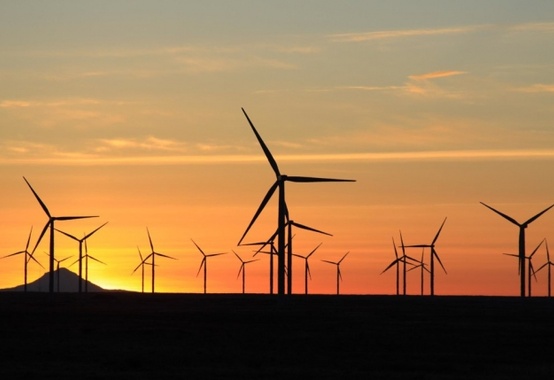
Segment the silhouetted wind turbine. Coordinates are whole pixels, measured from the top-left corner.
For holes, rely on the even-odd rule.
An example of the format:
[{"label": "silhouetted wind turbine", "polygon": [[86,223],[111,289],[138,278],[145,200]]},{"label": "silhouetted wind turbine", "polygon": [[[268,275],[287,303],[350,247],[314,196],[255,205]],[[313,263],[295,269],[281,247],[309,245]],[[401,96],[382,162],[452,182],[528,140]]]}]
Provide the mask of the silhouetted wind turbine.
[{"label": "silhouetted wind turbine", "polygon": [[384,273],[394,266],[396,266],[396,294],[399,295],[400,293],[399,284],[400,272],[399,274],[400,268],[400,263],[404,264],[403,265],[403,295],[406,295],[407,275],[406,277],[407,269],[407,264],[413,265],[412,263],[408,263],[407,259],[414,261],[418,261],[411,257],[406,255],[405,251],[405,247],[402,236],[402,234],[400,231],[401,244],[402,252],[402,256],[399,256],[398,253],[397,248],[393,237],[392,240],[395,255],[395,259],[380,273],[382,274]]},{"label": "silhouetted wind turbine", "polygon": [[241,263],[237,277],[238,278],[241,274],[242,271],[242,292],[244,295],[245,291],[245,280],[246,274],[245,269],[245,265],[259,260],[257,259],[248,260],[244,261],[234,250],[233,252],[240,261]]},{"label": "silhouetted wind turbine", "polygon": [[501,212],[482,202],[479,202],[483,205],[491,210],[519,227],[519,249],[518,256],[519,260],[520,286],[520,291],[521,297],[525,297],[525,234],[525,230],[528,226],[531,223],[538,218],[543,214],[554,206],[554,204],[545,209],[521,224],[511,217]]},{"label": "silhouetted wind turbine", "polygon": [[545,240],[546,252],[547,258],[547,262],[540,267],[539,267],[535,273],[537,273],[545,267],[547,267],[547,272],[548,278],[547,276],[548,286],[548,297],[551,297],[551,267],[554,266],[554,262],[551,261],[549,253],[548,245],[546,239]]},{"label": "silhouetted wind turbine", "polygon": [[198,245],[195,241],[191,239],[191,240],[203,256],[199,269],[197,273],[197,277],[203,267],[204,269],[204,284],[203,286],[204,294],[206,294],[207,286],[207,258],[221,255],[226,254],[226,252],[218,253],[206,254]]},{"label": "silhouetted wind turbine", "polygon": [[56,232],[57,231],[78,242],[79,246],[78,267],[78,292],[81,293],[82,291],[82,284],[83,280],[82,275],[82,261],[83,257],[82,252],[82,248],[83,242],[108,223],[106,222],[88,234],[84,235],[84,237],[79,239],[75,236],[60,230],[56,228]]},{"label": "silhouetted wind turbine", "polygon": [[323,182],[354,182],[354,180],[336,179],[311,177],[297,176],[288,176],[280,173],[278,166],[270,151],[255,128],[245,110],[241,108],[250,125],[266,157],[276,176],[276,180],[267,193],[243,235],[239,241],[239,246],[259,215],[269,201],[275,191],[279,188],[278,213],[278,237],[277,241],[278,263],[278,295],[285,295],[285,226],[286,220],[285,185],[286,181],[304,183]]},{"label": "silhouetted wind turbine", "polygon": [[445,273],[447,273],[435,249],[435,244],[445,223],[447,218],[445,218],[431,243],[429,244],[408,245],[405,247],[414,247],[429,248],[431,249],[430,256],[430,295],[433,296],[434,294],[434,274],[435,276],[434,267],[434,259],[436,258],[441,266]]},{"label": "silhouetted wind turbine", "polygon": [[152,285],[152,293],[156,292],[155,291],[155,268],[156,266],[155,261],[155,257],[158,256],[175,260],[177,260],[176,258],[160,253],[156,252],[154,249],[153,243],[148,228],[147,229],[147,233],[151,250],[150,254],[144,258],[143,262],[145,262],[149,259],[151,259],[151,263],[150,264],[152,268],[152,273],[151,277]]},{"label": "silhouetted wind turbine", "polygon": [[24,255],[24,292],[27,292],[27,284],[28,264],[31,259],[33,260],[44,269],[45,269],[40,262],[37,261],[34,257],[32,253],[28,252],[31,237],[32,231],[32,226],[31,228],[26,245],[25,249],[5,256],[2,258],[5,258],[22,254]]},{"label": "silhouetted wind turbine", "polygon": [[273,257],[277,254],[274,244],[274,240],[276,236],[275,233],[272,237],[265,242],[244,243],[240,245],[246,246],[250,245],[251,246],[259,245],[260,247],[254,254],[255,257],[259,253],[267,253],[262,251],[265,246],[270,245],[269,262],[269,293],[272,294],[274,293],[274,261]]},{"label": "silhouetted wind turbine", "polygon": [[55,259],[54,248],[54,235],[55,227],[54,225],[56,221],[61,221],[79,219],[98,217],[96,216],[52,216],[45,204],[38,195],[32,187],[25,177],[23,178],[33,193],[48,218],[48,221],[44,227],[42,231],[32,252],[33,254],[43,237],[47,230],[50,229],[49,256],[50,257],[49,264],[49,292],[52,293],[54,292],[54,263]]},{"label": "silhouetted wind turbine", "polygon": [[73,265],[78,262],[80,262],[83,258],[85,261],[85,290],[84,288],[85,293],[88,293],[88,262],[89,258],[92,260],[104,265],[108,265],[107,264],[92,256],[88,254],[88,250],[87,241],[85,238],[84,242],[85,250],[85,254],[81,259],[78,259],[70,265]]},{"label": "silhouetted wind turbine", "polygon": [[149,265],[151,264],[147,263],[145,259],[142,255],[139,247],[137,245],[138,255],[139,253],[140,262],[138,266],[133,270],[132,275],[140,266],[141,270],[141,288],[143,294],[144,292],[144,285],[145,271],[144,267],[145,265]]},{"label": "silhouetted wind turbine", "polygon": [[[536,281],[536,275],[532,263],[532,258],[534,254],[535,254],[542,244],[546,239],[543,239],[533,251],[530,255],[525,257],[529,262],[528,271],[528,296],[531,297],[532,295],[532,283],[531,276],[534,276]],[[519,255],[517,254],[504,253],[505,255],[514,257],[519,258]],[[521,272],[518,273],[521,275]]]},{"label": "silhouetted wind turbine", "polygon": [[[54,259],[56,263],[56,270],[57,276],[56,274],[57,280],[57,291],[59,294],[60,290],[60,264],[64,261],[72,257],[73,256],[70,256],[63,259],[59,260],[55,258]],[[50,256],[47,252],[46,254],[49,256]]]},{"label": "silhouetted wind turbine", "polygon": [[407,271],[415,270],[413,269],[421,268],[420,277],[420,294],[424,296],[424,272],[426,271],[430,274],[430,270],[426,267],[426,265],[424,261],[424,248],[422,248],[421,260],[411,268]]},{"label": "silhouetted wind turbine", "polygon": [[308,254],[305,256],[293,253],[292,255],[303,259],[305,263],[305,293],[307,296],[308,292],[308,276],[311,281],[311,274],[308,261],[309,259],[322,244],[323,243],[320,243]]},{"label": "silhouetted wind turbine", "polygon": [[339,295],[340,291],[339,285],[342,280],[342,277],[340,269],[340,265],[341,263],[348,254],[350,252],[346,252],[344,256],[337,262],[335,262],[327,260],[323,260],[321,261],[336,265],[337,271],[337,277],[336,281],[337,287],[337,295]]}]

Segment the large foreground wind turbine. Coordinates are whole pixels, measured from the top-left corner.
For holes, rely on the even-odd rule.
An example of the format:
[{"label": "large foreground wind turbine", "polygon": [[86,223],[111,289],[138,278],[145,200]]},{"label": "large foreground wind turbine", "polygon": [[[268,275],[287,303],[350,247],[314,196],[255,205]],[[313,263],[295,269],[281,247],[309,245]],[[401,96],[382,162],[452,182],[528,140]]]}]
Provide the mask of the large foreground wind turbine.
[{"label": "large foreground wind turbine", "polygon": [[354,180],[323,178],[299,176],[290,176],[281,174],[277,164],[270,151],[264,142],[251,121],[245,110],[242,110],[266,157],[276,176],[276,180],[267,193],[247,228],[238,243],[239,246],[242,241],[276,190],[279,189],[278,208],[278,237],[277,241],[278,263],[278,295],[285,295],[285,228],[286,220],[285,185],[286,181],[302,183],[325,182],[356,182]]},{"label": "large foreground wind turbine", "polygon": [[218,253],[206,254],[198,245],[195,241],[191,239],[191,240],[203,256],[199,269],[197,273],[197,277],[203,267],[204,269],[204,279],[203,288],[204,294],[206,294],[207,288],[207,260],[209,257],[213,257],[221,255],[226,254],[226,252]]},{"label": "large foreground wind turbine", "polygon": [[521,297],[525,297],[525,256],[526,258],[525,251],[525,231],[529,224],[534,221],[554,206],[554,204],[545,209],[524,222],[522,223],[517,222],[515,219],[505,214],[482,202],[479,202],[483,205],[491,210],[509,221],[519,227],[519,250],[518,254],[519,262],[520,284],[520,293]]},{"label": "large foreground wind turbine", "polygon": [[435,273],[434,268],[434,259],[436,258],[445,273],[447,273],[445,268],[440,259],[440,258],[435,249],[435,244],[445,223],[447,218],[445,218],[442,223],[434,238],[430,244],[405,245],[407,247],[411,247],[430,248],[431,252],[430,253],[430,269],[429,267],[430,275],[430,295],[434,297],[434,277]]},{"label": "large foreground wind turbine", "polygon": [[340,269],[340,265],[341,263],[348,254],[350,252],[346,252],[342,258],[339,261],[335,262],[327,260],[323,260],[321,261],[335,265],[336,265],[337,270],[336,281],[337,291],[337,295],[341,294],[340,293],[340,282],[342,279],[342,277]]},{"label": "large foreground wind turbine", "polygon": [[47,230],[50,229],[49,256],[49,292],[52,293],[54,292],[54,264],[55,260],[54,247],[54,237],[55,225],[54,225],[56,221],[62,221],[98,217],[96,216],[52,216],[45,204],[38,195],[32,187],[25,177],[23,178],[33,193],[48,218],[48,221],[44,227],[42,231],[32,252],[34,252],[42,239]]},{"label": "large foreground wind turbine", "polygon": [[83,280],[82,273],[82,261],[83,257],[82,250],[83,242],[108,223],[108,221],[91,232],[85,235],[80,239],[75,236],[60,230],[56,229],[57,231],[78,242],[79,246],[78,267],[78,292],[81,293],[82,291],[82,284]]},{"label": "large foreground wind turbine", "polygon": [[2,258],[5,258],[22,254],[24,255],[24,292],[27,292],[27,282],[28,264],[31,259],[33,260],[44,269],[44,267],[36,259],[33,255],[33,254],[28,251],[32,232],[32,226],[31,228],[26,245],[25,249],[5,256]]}]

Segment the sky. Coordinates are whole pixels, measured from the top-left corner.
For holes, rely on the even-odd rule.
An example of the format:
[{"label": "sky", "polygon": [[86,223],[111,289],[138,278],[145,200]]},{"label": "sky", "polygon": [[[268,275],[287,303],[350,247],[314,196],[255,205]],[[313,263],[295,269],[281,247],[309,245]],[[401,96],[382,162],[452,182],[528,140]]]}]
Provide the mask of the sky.
[{"label": "sky", "polygon": [[[27,179],[54,215],[94,215],[98,218],[58,222],[55,227],[79,237],[108,222],[87,241],[89,255],[105,263],[89,262],[89,280],[108,289],[140,290],[139,252],[149,254],[148,228],[156,251],[177,259],[156,259],[156,292],[203,292],[203,273],[197,274],[202,258],[192,239],[207,253],[227,252],[208,259],[208,293],[241,293],[240,263],[233,250],[245,260],[259,259],[246,265],[246,292],[269,292],[269,257],[237,244],[275,177],[241,109],[246,111],[285,174],[354,179],[353,183],[288,184],[286,197],[291,220],[333,234],[328,236],[295,229],[294,252],[305,256],[322,243],[310,259],[309,293],[336,294],[336,267],[321,260],[337,261],[349,251],[341,266],[340,294],[395,294],[395,270],[380,273],[392,262],[401,232],[405,244],[429,244],[446,218],[435,247],[445,268],[435,272],[435,295],[519,295],[517,259],[502,254],[518,252],[518,228],[482,205],[482,201],[522,222],[553,204],[554,121],[554,3],[550,1],[308,1],[53,1],[46,3],[7,0],[0,3],[0,257],[23,250],[32,227],[31,247],[48,220],[23,178]],[[527,227],[527,252],[532,252],[544,238],[554,247],[554,213],[552,209]],[[267,239],[276,230],[277,198],[273,198],[245,239],[253,242]],[[23,284],[23,256],[0,258],[0,289]],[[61,264],[75,272],[78,243],[56,232],[55,258],[69,258]],[[304,261],[293,260],[293,293],[304,293]],[[547,295],[547,269],[540,270],[532,286],[534,295]],[[407,294],[420,294],[420,270],[408,272]],[[34,255],[47,268],[48,238],[43,238]],[[544,242],[532,257],[535,269],[548,262]],[[28,273],[31,282],[45,271],[32,261]],[[410,248],[405,253],[420,259],[422,250]],[[425,293],[429,292],[429,277],[425,276]]]}]

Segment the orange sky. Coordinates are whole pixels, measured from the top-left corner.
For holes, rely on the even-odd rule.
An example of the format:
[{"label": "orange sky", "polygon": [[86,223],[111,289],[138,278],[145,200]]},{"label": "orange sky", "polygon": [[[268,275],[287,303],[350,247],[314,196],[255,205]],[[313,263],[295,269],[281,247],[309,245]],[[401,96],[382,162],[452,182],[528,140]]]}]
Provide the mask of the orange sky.
[{"label": "orange sky", "polygon": [[[518,1],[465,2],[460,4],[402,1],[382,2],[348,1],[346,6],[334,2],[262,4],[240,1],[232,5],[168,4],[138,0],[131,11],[126,4],[72,2],[43,6],[12,3],[0,6],[0,81],[0,256],[23,249],[32,225],[32,246],[47,220],[23,179],[24,175],[54,214],[99,215],[96,219],[61,222],[56,227],[78,236],[109,222],[89,240],[89,253],[108,264],[90,263],[89,280],[107,288],[140,289],[140,273],[130,274],[138,263],[137,245],[145,255],[149,252],[147,226],[157,251],[178,259],[157,261],[156,290],[167,292],[202,292],[202,273],[195,277],[202,258],[191,238],[206,252],[229,252],[208,260],[208,292],[241,292],[240,263],[231,250],[250,260],[252,250],[235,246],[275,178],[240,108],[244,107],[285,174],[355,179],[355,183],[287,184],[287,201],[292,220],[331,233],[331,237],[296,230],[294,250],[303,255],[322,243],[311,259],[310,293],[335,293],[335,267],[320,260],[336,261],[350,251],[342,266],[341,294],[394,294],[395,271],[379,274],[395,258],[391,238],[398,242],[401,229],[406,245],[430,243],[445,216],[447,220],[436,247],[448,273],[436,272],[435,294],[518,295],[517,261],[501,254],[517,252],[518,229],[480,204],[481,200],[522,222],[554,203],[550,170],[554,161],[553,96],[554,91],[553,6],[546,2],[531,8]],[[246,265],[247,292],[268,292],[268,257]],[[23,258],[12,257],[0,260],[0,289],[23,283]],[[554,211],[549,211],[527,228],[528,253],[544,238],[551,239]],[[254,242],[269,237],[276,227],[276,202],[274,198],[246,239]],[[56,257],[77,255],[77,243],[57,233]],[[293,261],[294,293],[303,293],[303,261]],[[546,295],[546,270],[538,274],[533,294]],[[419,271],[408,276],[408,293],[419,293]],[[36,250],[37,259],[47,267],[46,240]],[[533,257],[536,269],[547,260],[544,246]],[[42,269],[31,262],[28,275],[31,281],[44,274]],[[422,251],[414,250],[408,253],[418,258]]]}]

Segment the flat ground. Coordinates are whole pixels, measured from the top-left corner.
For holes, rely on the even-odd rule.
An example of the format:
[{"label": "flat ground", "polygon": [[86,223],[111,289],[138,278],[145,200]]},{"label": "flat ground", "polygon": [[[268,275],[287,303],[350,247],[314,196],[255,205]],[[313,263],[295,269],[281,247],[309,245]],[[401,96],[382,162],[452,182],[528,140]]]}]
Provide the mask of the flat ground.
[{"label": "flat ground", "polygon": [[192,378],[253,378],[272,379],[294,377],[329,379],[345,378],[410,379],[492,379],[551,378],[554,374],[554,300],[545,298],[477,297],[318,296],[219,295],[108,293],[70,294],[0,293],[0,378],[113,379]]}]

